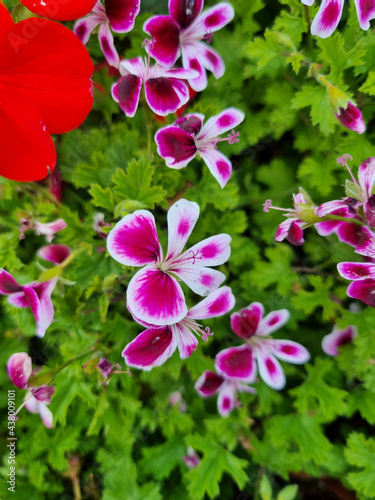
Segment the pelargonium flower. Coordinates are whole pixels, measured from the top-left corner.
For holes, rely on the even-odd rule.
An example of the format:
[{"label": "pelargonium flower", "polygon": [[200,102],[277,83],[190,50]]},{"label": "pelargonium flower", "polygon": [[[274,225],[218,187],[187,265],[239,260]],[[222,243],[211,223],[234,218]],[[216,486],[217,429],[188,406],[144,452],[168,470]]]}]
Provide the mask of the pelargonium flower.
[{"label": "pelargonium flower", "polygon": [[190,114],[180,118],[172,125],[163,128],[158,131],[155,136],[158,154],[165,160],[168,167],[178,169],[184,168],[198,154],[201,156],[212,174],[217,180],[223,188],[231,176],[232,169],[232,165],[230,160],[217,149],[217,143],[221,141],[228,141],[230,145],[235,142],[239,142],[239,133],[235,133],[234,130],[225,138],[219,139],[219,136],[239,125],[244,119],[244,113],[236,108],[228,108],[219,114],[212,117],[203,125],[204,115],[198,114]]},{"label": "pelargonium flower", "polygon": [[[127,365],[149,371],[155,366],[159,366],[172,356],[172,355],[178,347],[181,359],[185,359],[191,355],[196,349],[198,344],[197,336],[201,336],[203,340],[207,341],[209,335],[213,335],[209,328],[203,329],[202,325],[198,324],[197,320],[207,319],[224,315],[234,307],[235,299],[230,288],[225,286],[214,291],[207,297],[189,310],[183,319],[174,324],[163,326],[148,325],[147,323],[140,321],[133,315],[134,319],[148,328],[140,334],[131,342],[126,346],[122,354]],[[162,294],[161,290],[155,293]]]},{"label": "pelargonium flower", "polygon": [[42,247],[37,251],[37,255],[43,259],[58,265],[64,262],[69,256],[71,252],[69,247],[65,245],[59,244],[51,244]]},{"label": "pelargonium flower", "polygon": [[119,221],[109,234],[107,240],[107,250],[115,260],[127,266],[143,267],[131,280],[127,289],[127,303],[133,315],[140,320],[155,325],[170,325],[180,322],[188,313],[183,292],[177,280],[180,279],[199,295],[205,295],[218,288],[225,278],[224,274],[207,266],[219,266],[229,259],[231,237],[225,233],[207,238],[184,252],[182,251],[199,217],[199,206],[195,203],[183,199],[176,202],[168,211],[168,249],[165,259],[160,245],[153,215],[147,210],[138,210]]},{"label": "pelargonium flower", "polygon": [[255,389],[243,383],[236,378],[228,377],[224,375],[220,375],[207,369],[200,377],[195,384],[195,388],[199,395],[205,398],[211,397],[218,394],[217,404],[219,413],[222,417],[227,417],[232,410],[239,405],[237,398],[237,393],[242,392],[255,393]]},{"label": "pelargonium flower", "polygon": [[290,315],[288,310],[284,309],[272,312],[264,317],[264,309],[262,303],[254,302],[247,307],[231,315],[231,322],[232,328],[236,335],[247,342],[239,347],[231,347],[223,350],[216,355],[215,362],[215,369],[219,374],[243,382],[251,383],[255,379],[258,367],[260,375],[266,384],[275,389],[280,390],[285,386],[285,373],[276,358],[295,364],[301,364],[307,362],[310,356],[307,350],[300,344],[295,341],[274,339],[268,336],[288,321]]},{"label": "pelargonium flower", "polygon": [[[338,25],[341,18],[344,2],[344,0],[322,0],[319,10],[315,17],[311,26],[311,33],[322,38],[327,38],[334,32]],[[363,30],[367,30],[371,27],[369,21],[375,18],[375,3],[371,0],[354,0],[355,5],[360,26]],[[314,4],[315,0],[300,0],[306,5],[310,6]]]},{"label": "pelargonium flower", "polygon": [[[47,20],[38,23],[38,18],[30,18],[15,24],[5,6],[0,1],[0,127],[2,131],[0,145],[2,156],[0,175],[13,180],[22,181],[33,181],[43,179],[56,165],[56,151],[50,134],[59,134],[73,130],[81,124],[91,110],[93,102],[91,77],[94,68],[86,49],[72,32],[60,24]],[[25,33],[33,33],[33,36],[25,37]]]},{"label": "pelargonium flower", "polygon": [[201,41],[206,40],[211,41],[212,33],[220,29],[234,18],[234,8],[227,2],[220,3],[201,13],[204,0],[169,0],[169,16],[155,16],[146,21],[143,30],[153,38],[153,44],[148,47],[148,51],[159,64],[169,67],[173,66],[181,54],[184,68],[198,71],[198,76],[189,79],[190,86],[196,91],[203,91],[207,86],[207,69],[213,72],[215,78],[219,78],[224,74],[225,66],[219,54]]},{"label": "pelargonium flower", "polygon": [[339,348],[342,346],[352,342],[357,335],[357,331],[355,326],[349,326],[341,330],[335,324],[333,331],[329,334],[324,337],[322,341],[322,348],[325,353],[332,356],[336,356],[339,355]]},{"label": "pelargonium flower", "polygon": [[43,337],[47,329],[52,323],[54,315],[54,309],[51,299],[51,295],[59,278],[54,278],[44,282],[34,282],[23,285],[19,285],[17,281],[4,269],[0,269],[0,295],[9,295],[8,301],[12,306],[23,308],[30,307],[31,311],[35,318],[37,327],[36,334],[39,337]]},{"label": "pelargonium flower", "polygon": [[142,84],[143,82],[145,89],[145,96],[147,103],[152,111],[161,116],[165,116],[176,111],[180,107],[188,102],[189,98],[189,90],[187,84],[182,81],[196,75],[197,71],[187,70],[180,68],[173,68],[169,69],[156,65],[152,66],[140,57],[134,59],[120,61],[119,70],[122,76],[112,87],[112,96],[116,102],[118,102],[123,112],[129,117],[134,117],[138,106]]},{"label": "pelargonium flower", "polygon": [[337,266],[339,274],[344,278],[353,282],[347,287],[347,296],[360,300],[371,307],[375,307],[375,263],[341,262]]},{"label": "pelargonium flower", "polygon": [[48,385],[44,385],[36,387],[29,387],[28,384],[29,379],[33,374],[32,365],[32,361],[29,355],[24,352],[12,354],[7,363],[7,368],[8,374],[13,384],[17,387],[23,389],[28,389],[22,405],[17,411],[18,412],[24,405],[31,413],[39,413],[45,426],[48,428],[53,428],[53,417],[52,413],[47,407],[51,402],[51,398],[55,391],[55,388]]},{"label": "pelargonium flower", "polygon": [[55,234],[66,228],[67,226],[66,222],[61,218],[51,222],[47,223],[42,223],[36,220],[31,219],[26,217],[22,217],[20,225],[20,238],[21,240],[25,238],[24,234],[26,230],[34,229],[37,235],[45,235],[47,242],[51,242],[53,239]]},{"label": "pelargonium flower", "polygon": [[20,0],[22,4],[32,12],[39,16],[59,21],[70,21],[75,20],[89,13],[94,6],[96,0]]},{"label": "pelargonium flower", "polygon": [[197,467],[200,463],[200,459],[192,447],[189,446],[187,450],[187,455],[182,456],[183,461],[185,464],[189,469]]},{"label": "pelargonium flower", "polygon": [[314,213],[315,206],[305,191],[300,188],[300,192],[297,195],[293,194],[293,199],[294,209],[288,209],[272,206],[272,200],[266,200],[263,206],[264,212],[269,212],[270,209],[280,210],[286,212],[282,214],[288,218],[279,225],[274,239],[278,242],[282,241],[286,238],[288,242],[295,246],[300,246],[304,244],[303,230],[319,220]]},{"label": "pelargonium flower", "polygon": [[361,110],[349,101],[346,108],[339,107],[338,111],[335,115],[339,121],[343,126],[360,134],[364,133],[366,129],[366,126],[364,122]]},{"label": "pelargonium flower", "polygon": [[121,33],[126,33],[134,29],[135,19],[140,10],[140,0],[106,0],[103,6],[100,0],[97,0],[91,14],[80,20],[75,24],[74,29],[75,33],[82,43],[86,44],[95,28],[100,26],[98,34],[100,45],[108,63],[117,68],[119,64],[119,56],[115,47],[111,28],[114,32]]}]

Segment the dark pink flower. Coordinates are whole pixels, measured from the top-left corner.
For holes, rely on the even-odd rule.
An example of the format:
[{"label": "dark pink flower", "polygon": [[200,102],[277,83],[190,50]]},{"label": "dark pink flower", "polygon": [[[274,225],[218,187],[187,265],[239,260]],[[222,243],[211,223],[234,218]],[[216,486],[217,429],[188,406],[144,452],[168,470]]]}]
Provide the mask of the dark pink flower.
[{"label": "dark pink flower", "polygon": [[252,393],[256,392],[254,388],[244,384],[237,379],[218,374],[207,369],[200,377],[195,384],[195,388],[199,395],[204,398],[211,397],[218,394],[217,404],[219,413],[222,417],[227,417],[232,410],[239,405],[237,398],[237,392],[245,392]]},{"label": "dark pink flower", "polygon": [[[204,240],[182,253],[184,247],[199,217],[199,207],[196,203],[181,199],[168,210],[168,250],[165,259],[160,245],[153,215],[147,210],[138,210],[122,219],[110,232],[107,239],[107,249],[114,259],[126,266],[143,267],[130,281],[127,291],[127,303],[133,315],[140,320],[149,324],[162,326],[176,324],[188,314],[183,292],[177,279],[181,280],[199,295],[205,295],[218,288],[225,278],[224,274],[209,267],[224,264],[229,258],[231,237],[226,234],[220,234]],[[163,341],[170,347],[171,341],[163,337]]]},{"label": "dark pink flower", "polygon": [[[313,21],[311,28],[311,33],[322,38],[327,38],[333,33],[338,25],[341,18],[344,2],[344,0],[322,0],[319,10]],[[358,19],[360,26],[363,30],[367,30],[371,27],[369,21],[375,18],[375,3],[371,0],[354,0],[357,12]],[[304,4],[309,6],[313,5],[315,0],[301,0]]]},{"label": "dark pink flower", "polygon": [[37,326],[36,333],[37,337],[43,337],[47,329],[51,324],[53,320],[54,312],[51,296],[57,282],[57,277],[45,282],[34,282],[24,285],[19,285],[15,279],[5,270],[1,268],[0,273],[0,295],[9,295],[8,302],[16,307],[24,308],[29,307],[35,318]]},{"label": "dark pink flower", "polygon": [[322,341],[322,348],[325,353],[332,356],[335,356],[339,355],[339,347],[347,344],[352,342],[357,335],[357,329],[353,326],[349,326],[342,330],[335,326],[332,332],[324,337]]},{"label": "dark pink flower", "polygon": [[123,112],[129,117],[134,117],[138,106],[142,84],[144,84],[146,101],[153,112],[161,116],[165,116],[176,111],[180,107],[188,102],[189,98],[189,90],[187,84],[182,81],[196,75],[196,71],[179,68],[173,68],[169,69],[156,65],[152,66],[140,57],[134,59],[121,61],[119,69],[122,76],[112,88],[112,96],[116,102],[118,102]]},{"label": "dark pink flower", "polygon": [[203,40],[211,41],[212,33],[220,29],[234,18],[234,8],[227,2],[220,3],[201,13],[203,6],[203,0],[169,0],[169,16],[155,16],[145,22],[144,31],[152,37],[154,43],[148,47],[148,51],[159,64],[169,67],[173,66],[181,54],[184,68],[198,71],[198,76],[189,78],[189,84],[196,91],[201,91],[207,87],[207,76],[206,69],[213,72],[215,78],[220,78],[224,73],[225,67],[220,55],[206,44]]},{"label": "dark pink flower", "polygon": [[100,26],[98,34],[100,45],[107,61],[112,66],[119,67],[119,56],[114,45],[114,41],[111,29],[115,32],[120,33],[127,33],[133,29],[136,17],[140,10],[140,0],[105,0],[104,7],[100,0],[98,0],[93,9],[92,13],[77,21],[74,27],[74,32],[84,45],[87,43],[93,31],[96,27]]},{"label": "dark pink flower", "polygon": [[344,278],[353,281],[347,288],[347,296],[360,300],[371,307],[375,307],[375,262],[368,263],[346,262],[342,262],[337,265],[339,274]]},{"label": "dark pink flower", "polygon": [[148,371],[155,366],[159,366],[165,362],[178,348],[181,359],[185,359],[191,355],[196,349],[198,343],[197,336],[206,341],[209,335],[213,335],[208,328],[205,329],[196,321],[224,315],[234,307],[235,299],[229,287],[222,287],[212,293],[207,297],[189,310],[184,318],[177,323],[165,326],[159,326],[147,325],[133,316],[135,320],[149,327],[130,342],[125,348],[122,354],[127,365]]},{"label": "dark pink flower", "polygon": [[269,335],[285,324],[289,318],[289,311],[285,309],[274,311],[264,317],[264,309],[261,303],[255,302],[231,316],[232,328],[238,337],[243,339],[247,342],[241,346],[227,348],[218,353],[215,359],[215,369],[220,374],[240,382],[251,383],[256,379],[257,365],[261,377],[267,385],[278,390],[282,389],[285,385],[285,377],[283,369],[276,358],[295,364],[301,364],[307,362],[310,356],[307,350],[300,344],[295,341],[274,339]]},{"label": "dark pink flower", "polygon": [[339,107],[338,112],[339,113],[335,113],[336,117],[343,126],[360,134],[364,133],[366,129],[362,114],[359,108],[358,108],[352,103],[348,101],[347,107],[343,108]]},{"label": "dark pink flower", "polygon": [[17,413],[24,406],[31,412],[40,414],[44,424],[48,428],[53,428],[53,417],[52,413],[47,407],[51,402],[51,398],[55,391],[55,387],[44,385],[36,387],[29,387],[28,382],[33,372],[32,369],[32,361],[30,357],[26,352],[13,354],[9,359],[7,365],[8,374],[13,384],[22,389],[28,389],[22,405],[17,411]]},{"label": "dark pink flower", "polygon": [[[327,236],[335,233],[339,240],[354,247],[358,244],[361,231],[361,226],[355,223],[336,220],[329,220],[314,224],[319,235],[323,236]],[[323,204],[316,208],[315,212],[317,216],[323,218],[330,215],[360,220],[354,207],[362,205],[352,198],[345,198],[341,200],[334,200]]]},{"label": "dark pink flower", "polygon": [[[238,137],[239,133],[236,134],[233,129],[243,121],[245,116],[243,112],[234,108],[228,108],[219,114],[212,117],[203,125],[204,116],[199,114],[190,114],[178,119],[172,126],[168,126],[161,129],[156,133],[155,138],[158,154],[165,160],[168,167],[178,169],[184,168],[197,154],[201,156],[212,174],[223,188],[231,176],[232,169],[232,165],[230,160],[217,149],[217,143],[221,141],[227,141],[231,144],[239,141]],[[219,136],[232,129],[232,132],[224,139],[219,139]]]},{"label": "dark pink flower", "polygon": [[70,249],[68,246],[59,244],[52,244],[41,247],[37,252],[37,255],[43,259],[58,265],[65,261],[69,257],[70,253]]}]

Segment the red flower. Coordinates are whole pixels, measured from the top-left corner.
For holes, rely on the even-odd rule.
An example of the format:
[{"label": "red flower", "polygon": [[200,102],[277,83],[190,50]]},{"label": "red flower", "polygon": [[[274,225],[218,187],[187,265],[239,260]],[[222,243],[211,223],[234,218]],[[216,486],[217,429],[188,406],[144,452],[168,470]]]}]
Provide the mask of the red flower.
[{"label": "red flower", "polygon": [[60,21],[66,21],[75,20],[90,13],[97,0],[20,0],[23,5],[31,11],[39,16]]},{"label": "red flower", "polygon": [[14,24],[10,14],[0,2],[0,149],[2,153],[0,163],[0,175],[13,180],[22,181],[31,181],[43,179],[56,165],[56,152],[50,134],[58,134],[67,132],[76,128],[83,122],[90,111],[93,103],[91,78],[94,68],[87,51],[74,34],[65,27],[54,22],[38,18],[32,18]]}]

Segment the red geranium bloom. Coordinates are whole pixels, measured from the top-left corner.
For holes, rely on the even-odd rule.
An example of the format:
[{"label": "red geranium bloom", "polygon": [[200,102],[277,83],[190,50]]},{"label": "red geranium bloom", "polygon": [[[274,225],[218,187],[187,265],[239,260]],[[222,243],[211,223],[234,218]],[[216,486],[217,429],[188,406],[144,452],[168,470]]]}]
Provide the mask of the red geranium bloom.
[{"label": "red geranium bloom", "polygon": [[90,13],[97,0],[20,0],[22,4],[32,12],[39,16],[60,21],[66,21],[75,20]]},{"label": "red geranium bloom", "polygon": [[0,149],[2,153],[0,163],[0,175],[13,180],[22,181],[33,181],[42,179],[47,176],[49,170],[53,170],[56,163],[56,154],[51,134],[65,133],[78,127],[84,120],[90,111],[93,103],[91,78],[94,68],[86,49],[73,33],[65,27],[54,22],[38,18],[31,18],[15,24],[6,8],[0,3]]}]

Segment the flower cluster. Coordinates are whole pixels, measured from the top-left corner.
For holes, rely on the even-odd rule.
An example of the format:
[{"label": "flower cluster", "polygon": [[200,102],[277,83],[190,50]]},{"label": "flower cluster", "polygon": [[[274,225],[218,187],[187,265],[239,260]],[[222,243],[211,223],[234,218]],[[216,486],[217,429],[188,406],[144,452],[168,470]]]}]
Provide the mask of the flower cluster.
[{"label": "flower cluster", "polygon": [[367,262],[342,262],[338,264],[338,271],[343,278],[352,281],[347,290],[348,297],[355,298],[375,308],[375,234],[372,230],[375,225],[375,156],[366,160],[360,165],[357,180],[346,163],[353,158],[348,155],[344,155],[338,159],[338,163],[347,168],[351,178],[346,183],[346,197],[339,200],[333,200],[316,206],[303,190],[294,197],[294,209],[282,209],[272,206],[271,200],[267,200],[264,205],[264,211],[274,208],[285,211],[287,218],[279,227],[276,233],[276,241],[280,241],[286,238],[292,245],[302,245],[304,241],[303,236],[303,230],[314,224],[320,236],[327,236],[335,233],[339,240],[353,247],[355,252],[365,258]]}]

